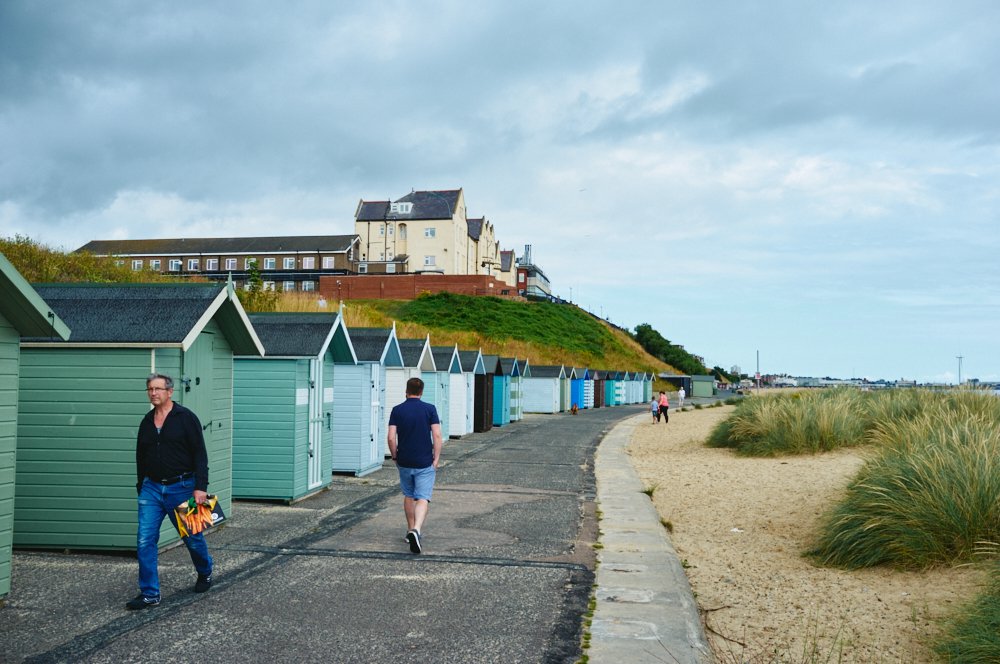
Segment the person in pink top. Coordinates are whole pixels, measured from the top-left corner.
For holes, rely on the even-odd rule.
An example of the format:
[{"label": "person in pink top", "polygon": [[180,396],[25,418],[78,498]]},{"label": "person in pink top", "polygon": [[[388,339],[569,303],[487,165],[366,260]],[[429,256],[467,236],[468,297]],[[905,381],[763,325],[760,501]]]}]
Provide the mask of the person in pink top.
[{"label": "person in pink top", "polygon": [[664,391],[660,391],[659,396],[659,411],[663,419],[664,423],[668,423],[668,414],[669,402],[666,394]]}]

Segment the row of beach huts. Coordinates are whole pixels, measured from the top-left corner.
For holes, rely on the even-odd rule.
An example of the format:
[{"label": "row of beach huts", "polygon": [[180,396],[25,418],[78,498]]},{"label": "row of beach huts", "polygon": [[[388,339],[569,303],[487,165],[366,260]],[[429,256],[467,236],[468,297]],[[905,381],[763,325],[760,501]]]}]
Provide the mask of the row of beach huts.
[{"label": "row of beach huts", "polygon": [[[646,402],[652,397],[652,373],[555,366],[533,366],[526,360],[432,345],[432,339],[400,339],[393,328],[347,328],[340,313],[245,313],[230,284],[74,284],[30,285],[0,253],[0,598],[10,591],[11,547],[126,550],[135,548],[135,439],[138,423],[149,407],[143,379],[154,370],[175,377],[174,399],[195,410],[202,422],[209,454],[210,492],[218,495],[226,513],[232,514],[232,498],[295,501],[325,488],[337,473],[363,475],[381,468],[388,453],[385,438],[390,408],[404,399],[405,382],[416,375],[425,381],[424,399],[437,405],[445,438],[456,438],[519,420],[527,413],[551,413]],[[166,521],[160,536],[164,546],[176,540],[177,534]]]}]

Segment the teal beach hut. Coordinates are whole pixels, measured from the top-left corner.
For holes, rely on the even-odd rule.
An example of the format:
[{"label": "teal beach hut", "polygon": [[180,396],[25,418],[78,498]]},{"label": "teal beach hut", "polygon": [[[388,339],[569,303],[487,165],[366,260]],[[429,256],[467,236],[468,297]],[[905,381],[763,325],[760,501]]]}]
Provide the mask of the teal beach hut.
[{"label": "teal beach hut", "polygon": [[235,498],[294,501],[327,487],[332,480],[333,386],[335,361],[354,363],[354,353],[338,313],[255,313],[249,318],[265,350],[265,356],[237,356],[234,361],[233,492]]},{"label": "teal beach hut", "polygon": [[[232,514],[233,354],[263,354],[262,346],[230,284],[172,283],[168,284],[78,284],[36,285],[37,292],[73,331],[68,341],[43,337],[22,338],[14,535],[14,546],[46,548],[135,549],[136,534],[135,451],[138,425],[150,407],[144,388],[146,375],[155,371],[174,377],[174,399],[196,412],[203,425],[209,461],[209,492],[218,495],[226,514]],[[163,546],[177,540],[176,530],[165,519],[160,541]]]},{"label": "teal beach hut", "polygon": [[18,391],[20,368],[20,340],[22,336],[49,337],[65,341],[70,335],[70,330],[3,254],[0,254],[0,599],[8,594],[11,587],[11,557],[13,534],[15,491],[15,474]]},{"label": "teal beach hut", "polygon": [[492,424],[497,427],[506,425],[510,423],[510,377],[504,370],[498,355],[484,355],[483,360],[488,374],[492,374],[493,385],[492,400]]}]

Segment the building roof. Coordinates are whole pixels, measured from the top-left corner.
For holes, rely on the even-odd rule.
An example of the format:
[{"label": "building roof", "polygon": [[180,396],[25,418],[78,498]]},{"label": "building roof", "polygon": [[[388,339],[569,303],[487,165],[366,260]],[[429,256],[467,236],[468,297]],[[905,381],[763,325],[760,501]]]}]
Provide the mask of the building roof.
[{"label": "building roof", "polygon": [[510,250],[500,250],[500,270],[503,272],[510,272],[514,264],[514,251]]},{"label": "building roof", "polygon": [[483,226],[485,221],[485,217],[474,219],[467,219],[468,234],[471,239],[478,241],[481,236]]},{"label": "building roof", "polygon": [[412,203],[412,208],[409,213],[392,212],[390,201],[360,201],[355,217],[356,221],[382,221],[387,219],[410,220],[452,219],[457,210],[459,200],[462,190],[423,191],[414,191],[404,197],[397,199],[394,203]]},{"label": "building roof", "polygon": [[520,365],[516,358],[502,358],[500,360],[501,366],[504,374],[510,376],[520,376]]},{"label": "building roof", "polygon": [[374,328],[356,327],[350,329],[350,337],[358,362],[380,362],[390,366],[402,366],[402,360],[394,326],[390,328]]},{"label": "building roof", "polygon": [[[69,344],[133,344],[141,346],[178,346],[187,351],[210,320],[215,318],[236,355],[263,355],[264,349],[230,284],[211,283],[103,284],[78,283],[68,284],[42,284],[34,286],[37,292],[73,331]],[[25,342],[53,342],[45,338],[28,338]]]},{"label": "building roof", "polygon": [[483,362],[481,350],[465,351],[460,350],[458,353],[461,365],[462,371],[466,373],[482,374],[486,374],[485,366]]},{"label": "building roof", "polygon": [[483,361],[484,367],[487,373],[497,375],[503,372],[499,356],[497,355],[489,355],[483,354]]},{"label": "building roof", "polygon": [[55,337],[64,340],[70,338],[71,330],[3,254],[0,254],[0,315],[8,321],[21,336]]},{"label": "building roof", "polygon": [[461,371],[461,365],[457,348],[454,344],[453,346],[432,346],[431,349],[438,372],[457,373],[452,369],[457,368]]},{"label": "building roof", "polygon": [[413,368],[419,368],[425,349],[430,357],[430,360],[433,364],[433,356],[429,344],[429,336],[421,339],[397,339],[402,357],[404,367]]},{"label": "building roof", "polygon": [[342,330],[342,319],[338,313],[280,313],[250,313],[249,318],[263,345],[267,356],[298,357],[320,357],[329,349],[336,333],[339,328],[341,341],[333,346],[334,360],[349,362],[355,359],[350,344],[350,340]]},{"label": "building roof", "polygon": [[531,368],[531,377],[536,378],[561,378],[565,376],[565,371],[563,365],[533,365]]},{"label": "building roof", "polygon": [[93,240],[75,251],[80,252],[86,251],[98,255],[164,255],[272,253],[308,252],[335,253],[348,251],[359,236],[347,235],[252,237],[230,238],[196,238],[117,240]]}]

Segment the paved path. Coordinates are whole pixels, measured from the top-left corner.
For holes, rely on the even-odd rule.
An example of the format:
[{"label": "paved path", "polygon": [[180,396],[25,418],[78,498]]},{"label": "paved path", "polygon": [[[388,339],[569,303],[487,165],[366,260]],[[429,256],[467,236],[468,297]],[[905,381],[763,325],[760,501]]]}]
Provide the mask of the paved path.
[{"label": "paved path", "polygon": [[[593,464],[598,442],[620,421],[645,411],[645,405],[583,411],[578,415],[531,416],[512,425],[447,443],[424,539],[425,554],[414,557],[403,540],[405,527],[394,469],[389,467],[363,478],[336,477],[331,489],[293,505],[239,501],[229,524],[208,537],[217,565],[217,585],[205,596],[191,593],[194,574],[184,548],[173,548],[161,556],[162,605],[142,612],[124,612],[122,605],[135,594],[136,565],[132,554],[14,552],[13,589],[0,613],[0,660],[47,662],[233,661],[288,662],[577,662],[585,615],[595,580],[596,488]],[[628,583],[615,577],[608,588],[599,588],[592,662],[632,663],[645,660],[616,656],[637,642],[599,611],[607,603],[660,613],[657,602],[622,601]],[[650,567],[649,588],[655,597],[670,595],[656,585],[678,581]],[[622,543],[606,522],[604,559]],[[608,504],[604,519],[635,521]],[[628,565],[608,556],[609,572]],[[673,661],[661,650],[647,661]],[[634,485],[609,484],[636,495]],[[636,638],[647,642],[648,630]]]}]

